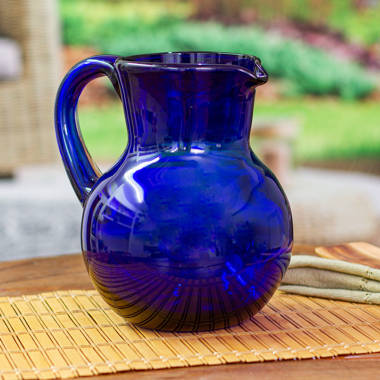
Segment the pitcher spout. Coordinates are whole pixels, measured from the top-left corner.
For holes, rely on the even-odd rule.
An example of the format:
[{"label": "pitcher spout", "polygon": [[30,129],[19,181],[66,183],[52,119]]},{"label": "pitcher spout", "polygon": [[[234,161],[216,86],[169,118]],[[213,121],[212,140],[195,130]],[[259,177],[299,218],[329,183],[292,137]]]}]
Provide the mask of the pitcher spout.
[{"label": "pitcher spout", "polygon": [[268,81],[268,74],[261,64],[261,60],[255,56],[245,55],[239,55],[223,54],[223,60],[225,60],[224,64],[229,65],[235,66],[240,71],[247,76],[248,83],[255,87],[264,84]]},{"label": "pitcher spout", "polygon": [[255,57],[255,66],[253,72],[253,76],[256,81],[257,81],[257,85],[265,84],[268,80],[268,74],[264,68],[262,67],[260,59],[259,59]]}]

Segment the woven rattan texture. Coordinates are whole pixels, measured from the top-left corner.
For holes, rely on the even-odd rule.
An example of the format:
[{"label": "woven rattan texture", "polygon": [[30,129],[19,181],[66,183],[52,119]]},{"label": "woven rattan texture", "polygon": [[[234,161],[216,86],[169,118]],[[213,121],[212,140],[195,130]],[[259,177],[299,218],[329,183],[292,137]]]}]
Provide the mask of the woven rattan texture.
[{"label": "woven rattan texture", "polygon": [[17,42],[21,48],[23,59],[22,64],[24,73],[15,81],[0,81],[0,174],[12,172],[15,168],[23,164],[50,163],[59,157],[54,135],[53,120],[54,101],[61,74],[61,67],[57,1],[47,0],[0,0],[0,35],[10,38]]},{"label": "woven rattan texture", "polygon": [[250,321],[230,329],[198,333],[166,333],[144,330],[131,325],[110,310],[95,291],[64,291],[60,292],[12,298],[0,297],[0,379],[41,379],[64,378],[111,373],[122,371],[248,362],[327,357],[346,354],[380,352],[380,307],[288,295],[278,292],[267,306]]}]

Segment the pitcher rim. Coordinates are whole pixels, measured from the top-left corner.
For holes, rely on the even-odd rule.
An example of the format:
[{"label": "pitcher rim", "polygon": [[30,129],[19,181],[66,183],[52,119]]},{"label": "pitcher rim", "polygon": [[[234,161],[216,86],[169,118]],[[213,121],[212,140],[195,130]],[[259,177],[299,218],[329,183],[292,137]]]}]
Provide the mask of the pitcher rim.
[{"label": "pitcher rim", "polygon": [[[119,56],[115,63],[121,62],[130,66],[169,69],[186,69],[209,70],[225,68],[226,69],[235,70],[243,72],[257,80],[261,83],[265,83],[268,78],[268,74],[262,66],[261,61],[257,56],[241,53],[218,52],[212,51],[163,51],[165,52],[148,53],[126,56]],[[208,54],[216,56],[229,56],[236,59],[247,59],[254,64],[254,70],[244,65],[238,63],[198,62],[169,62],[155,61],[151,58],[155,56],[173,55],[177,54]],[[262,73],[258,75],[260,71]]]},{"label": "pitcher rim", "polygon": [[[162,51],[150,53],[146,53],[126,56],[119,56],[119,60],[125,60],[135,62],[148,63],[166,65],[171,63],[160,62],[154,61],[149,60],[135,61],[135,59],[145,57],[153,56],[157,55],[174,54],[211,54],[227,56],[227,55],[234,56],[238,58],[248,58],[254,60],[261,60],[257,56],[248,54],[240,53],[223,52],[202,50],[201,51],[187,50],[182,51]],[[178,65],[189,65],[187,64],[194,65],[225,65],[217,63],[216,64],[210,63],[172,63]]]}]

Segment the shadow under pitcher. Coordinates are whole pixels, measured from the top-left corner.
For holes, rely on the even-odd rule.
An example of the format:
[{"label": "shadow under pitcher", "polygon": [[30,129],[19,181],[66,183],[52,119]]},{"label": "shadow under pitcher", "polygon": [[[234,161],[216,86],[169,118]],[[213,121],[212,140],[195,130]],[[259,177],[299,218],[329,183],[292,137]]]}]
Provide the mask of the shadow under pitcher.
[{"label": "shadow under pitcher", "polygon": [[[97,56],[86,59],[72,68],[63,81],[57,95],[55,117],[57,140],[65,167],[73,187],[84,208],[82,223],[82,248],[85,264],[95,287],[115,312],[141,327],[173,331],[198,331],[229,327],[251,317],[266,304],[278,286],[289,263],[293,239],[292,219],[288,201],[275,176],[250,150],[249,138],[256,87],[266,82],[268,77],[258,58],[246,55],[208,52],[173,52],[124,57]],[[90,80],[103,75],[108,77],[122,100],[129,137],[125,151],[109,171],[102,174],[92,160],[83,142],[76,118],[77,102],[83,88]]]}]

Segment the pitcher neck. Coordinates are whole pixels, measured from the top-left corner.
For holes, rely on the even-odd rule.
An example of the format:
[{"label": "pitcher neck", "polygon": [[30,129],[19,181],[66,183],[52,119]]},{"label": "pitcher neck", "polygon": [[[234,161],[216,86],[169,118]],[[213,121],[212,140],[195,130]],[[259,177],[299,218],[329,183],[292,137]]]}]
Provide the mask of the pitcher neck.
[{"label": "pitcher neck", "polygon": [[238,73],[227,73],[222,71],[206,72],[181,70],[162,72],[147,70],[124,70],[121,66],[120,75],[124,81],[122,91],[129,133],[130,151],[148,151],[166,149],[176,149],[186,151],[198,146],[220,149],[225,147],[244,148],[248,147],[254,102],[255,90],[251,84],[247,83],[246,78]]},{"label": "pitcher neck", "polygon": [[[158,115],[151,112],[146,108],[141,107],[138,111],[132,109],[131,116],[135,119],[131,122],[130,141],[130,147],[131,151],[148,152],[156,150],[184,151],[209,150],[233,150],[246,149],[249,145],[249,136],[251,127],[254,99],[254,92],[245,99],[231,105],[228,101],[219,102],[214,105],[209,102],[202,106],[196,103],[192,104],[187,101],[169,105],[167,109],[160,111],[168,116],[160,120]],[[218,107],[218,111],[212,109]]]}]

